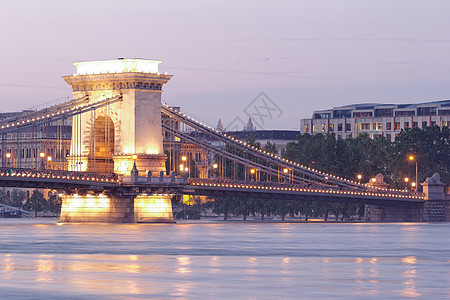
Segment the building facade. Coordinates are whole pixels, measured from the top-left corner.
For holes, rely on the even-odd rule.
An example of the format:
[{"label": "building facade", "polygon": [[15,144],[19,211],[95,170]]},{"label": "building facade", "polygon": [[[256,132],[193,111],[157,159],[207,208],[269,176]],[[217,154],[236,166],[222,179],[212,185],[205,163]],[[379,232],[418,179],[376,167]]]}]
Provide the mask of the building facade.
[{"label": "building facade", "polygon": [[360,104],[344,106],[326,110],[314,111],[312,118],[300,120],[300,132],[309,134],[328,133],[335,133],[337,138],[357,137],[359,134],[366,133],[372,138],[385,137],[393,142],[402,129],[413,128],[424,128],[428,126],[450,126],[450,100],[445,100],[416,104]]}]

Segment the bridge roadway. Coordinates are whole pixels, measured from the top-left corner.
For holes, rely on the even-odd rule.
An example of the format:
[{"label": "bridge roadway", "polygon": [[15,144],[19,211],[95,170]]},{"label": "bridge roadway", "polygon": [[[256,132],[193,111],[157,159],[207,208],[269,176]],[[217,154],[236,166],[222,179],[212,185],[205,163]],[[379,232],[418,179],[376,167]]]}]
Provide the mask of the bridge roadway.
[{"label": "bridge roadway", "polygon": [[219,179],[195,179],[168,177],[139,177],[136,182],[132,182],[130,177],[119,177],[114,174],[108,174],[50,170],[22,169],[0,168],[0,186],[24,188],[45,188],[67,193],[97,193],[123,195],[137,195],[142,193],[157,194],[184,194],[216,197],[221,196],[252,198],[311,201],[318,200],[330,202],[344,202],[364,204],[390,205],[419,204],[423,203],[426,195],[419,193],[410,193],[403,191],[372,189],[373,190],[337,187],[290,184],[283,184],[268,182],[244,181],[235,181]]}]

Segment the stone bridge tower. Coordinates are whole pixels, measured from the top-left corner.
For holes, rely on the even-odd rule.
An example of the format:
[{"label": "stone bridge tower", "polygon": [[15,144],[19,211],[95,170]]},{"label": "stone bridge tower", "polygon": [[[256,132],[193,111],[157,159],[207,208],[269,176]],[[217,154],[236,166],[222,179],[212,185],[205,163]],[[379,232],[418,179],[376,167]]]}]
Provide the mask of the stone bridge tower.
[{"label": "stone bridge tower", "polygon": [[[78,73],[62,77],[73,89],[74,99],[87,97],[88,104],[109,98],[114,99],[120,96],[122,100],[113,102],[100,108],[73,117],[71,150],[69,158],[69,170],[76,171],[110,173],[114,172],[121,175],[129,176],[129,184],[133,184],[130,179],[134,161],[140,173],[146,175],[148,171],[156,172],[165,171],[165,163],[166,157],[163,152],[161,117],[161,95],[163,85],[170,80],[171,75],[158,73],[158,65],[162,61],[138,59],[120,59],[115,60],[81,62],[75,63]],[[144,193],[136,196],[91,194],[83,195],[64,195],[61,212],[60,222],[105,222],[112,223],[147,222],[173,222],[171,199],[170,195],[148,195]]]},{"label": "stone bridge tower", "polygon": [[94,61],[73,63],[77,68],[77,73],[72,75],[63,77],[66,82],[73,87],[74,100],[88,95],[89,103],[121,95],[123,100],[111,104],[100,109],[79,115],[73,117],[72,138],[71,152],[69,158],[69,170],[108,173],[114,172],[118,174],[129,175],[133,165],[133,155],[137,155],[136,164],[139,171],[145,174],[149,171],[157,172],[165,170],[165,162],[166,158],[163,152],[161,120],[161,95],[163,85],[169,81],[172,76],[158,73],[158,65],[162,61],[138,59],[118,59],[116,60]]}]

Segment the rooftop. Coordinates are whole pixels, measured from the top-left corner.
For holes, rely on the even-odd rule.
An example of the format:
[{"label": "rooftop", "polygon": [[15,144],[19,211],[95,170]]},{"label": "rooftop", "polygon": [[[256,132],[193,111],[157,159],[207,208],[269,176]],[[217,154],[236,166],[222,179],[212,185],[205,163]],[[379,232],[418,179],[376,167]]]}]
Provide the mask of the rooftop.
[{"label": "rooftop", "polygon": [[133,58],[129,59],[120,58],[115,60],[92,61],[82,62],[77,62],[73,64],[77,67],[77,71],[76,75],[98,74],[111,73],[141,72],[144,73],[158,73],[158,66],[162,61],[157,60],[153,60]]}]

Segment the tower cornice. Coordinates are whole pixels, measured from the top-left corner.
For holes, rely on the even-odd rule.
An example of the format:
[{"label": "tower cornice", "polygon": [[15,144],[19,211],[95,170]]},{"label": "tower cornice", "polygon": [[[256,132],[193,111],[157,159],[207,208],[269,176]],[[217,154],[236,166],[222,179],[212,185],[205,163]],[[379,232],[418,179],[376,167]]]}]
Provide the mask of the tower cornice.
[{"label": "tower cornice", "polygon": [[158,92],[162,92],[162,85],[168,82],[173,75],[137,72],[125,72],[123,73],[90,74],[84,75],[80,75],[76,74],[67,76],[63,76],[63,78],[68,84],[72,86],[74,92],[81,91],[110,90],[122,90],[126,89],[147,90]]}]

